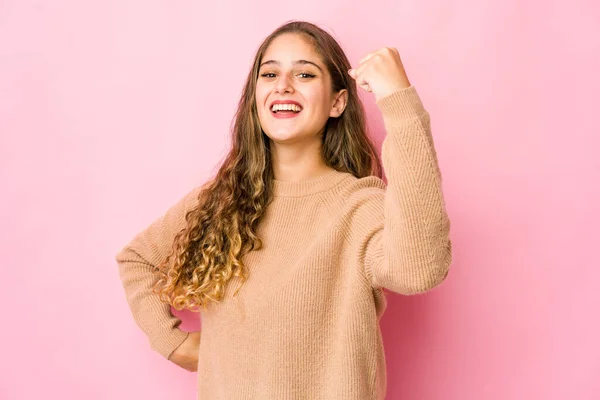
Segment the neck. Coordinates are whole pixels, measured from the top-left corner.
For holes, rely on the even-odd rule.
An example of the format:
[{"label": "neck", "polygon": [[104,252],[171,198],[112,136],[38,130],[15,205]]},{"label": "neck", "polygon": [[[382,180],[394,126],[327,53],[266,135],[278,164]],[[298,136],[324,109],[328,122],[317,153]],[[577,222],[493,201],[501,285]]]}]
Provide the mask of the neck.
[{"label": "neck", "polygon": [[274,179],[279,181],[292,182],[297,182],[304,181],[320,177],[334,170],[326,164],[321,154],[321,145],[320,140],[304,144],[297,144],[291,145],[271,143],[271,150],[273,157],[273,165]]}]

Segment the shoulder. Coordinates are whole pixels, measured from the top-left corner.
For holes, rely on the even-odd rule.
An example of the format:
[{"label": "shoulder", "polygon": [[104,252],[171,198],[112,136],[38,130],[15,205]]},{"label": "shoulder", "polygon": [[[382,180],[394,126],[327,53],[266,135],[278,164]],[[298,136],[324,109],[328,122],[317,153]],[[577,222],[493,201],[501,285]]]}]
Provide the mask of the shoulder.
[{"label": "shoulder", "polygon": [[375,176],[370,176],[359,178],[347,173],[348,177],[341,182],[333,191],[329,193],[326,200],[330,205],[332,211],[338,219],[344,220],[348,223],[371,224],[374,222],[378,223],[383,218],[385,194],[387,186],[383,180]]},{"label": "shoulder", "polygon": [[342,189],[343,195],[347,202],[345,203],[366,200],[373,200],[373,196],[377,197],[385,195],[386,185],[383,180],[375,176],[370,176],[359,178],[352,176],[345,182],[345,184]]},{"label": "shoulder", "polygon": [[350,207],[351,208],[359,206],[383,201],[387,185],[385,183],[382,179],[376,176],[370,176],[358,178],[348,173],[349,177],[343,181],[338,190],[339,194],[339,198],[344,208]]}]

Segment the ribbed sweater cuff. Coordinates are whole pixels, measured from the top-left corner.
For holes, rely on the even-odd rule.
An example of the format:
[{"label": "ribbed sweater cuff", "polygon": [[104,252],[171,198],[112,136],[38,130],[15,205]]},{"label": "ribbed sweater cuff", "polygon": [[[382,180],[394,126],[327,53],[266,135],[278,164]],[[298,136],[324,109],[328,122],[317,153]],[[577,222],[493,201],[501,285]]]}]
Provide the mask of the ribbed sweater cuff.
[{"label": "ribbed sweater cuff", "polygon": [[189,332],[182,331],[178,328],[173,328],[168,335],[161,336],[159,337],[155,337],[153,342],[152,347],[164,357],[168,360],[174,350],[178,348],[187,338],[189,336]]},{"label": "ribbed sweater cuff", "polygon": [[387,126],[393,126],[404,120],[416,117],[426,112],[422,102],[414,86],[410,86],[410,87],[399,90],[378,100],[376,103],[382,114],[384,122]]}]

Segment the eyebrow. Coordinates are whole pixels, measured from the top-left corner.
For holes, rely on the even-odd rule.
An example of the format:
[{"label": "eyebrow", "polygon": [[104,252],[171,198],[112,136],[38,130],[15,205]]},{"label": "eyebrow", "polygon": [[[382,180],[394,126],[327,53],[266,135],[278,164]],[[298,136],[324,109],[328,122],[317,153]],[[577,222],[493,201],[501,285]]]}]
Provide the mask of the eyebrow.
[{"label": "eyebrow", "polygon": [[[323,71],[321,67],[315,63],[311,61],[307,60],[296,60],[292,61],[293,66],[294,65],[304,65],[309,64],[313,65],[317,68],[323,73]],[[260,65],[259,69],[263,67],[264,65],[273,64],[280,66],[282,64],[278,61],[274,60],[269,60],[264,62]]]}]

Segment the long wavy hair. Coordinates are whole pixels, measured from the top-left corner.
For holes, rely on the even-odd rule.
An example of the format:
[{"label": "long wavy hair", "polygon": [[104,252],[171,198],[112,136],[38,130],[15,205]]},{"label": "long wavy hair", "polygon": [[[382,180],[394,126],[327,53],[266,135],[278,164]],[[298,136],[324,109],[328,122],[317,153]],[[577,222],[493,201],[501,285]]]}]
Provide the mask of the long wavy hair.
[{"label": "long wavy hair", "polygon": [[262,246],[261,240],[257,234],[257,228],[268,206],[273,198],[273,182],[274,178],[269,139],[261,128],[255,98],[255,92],[261,60],[268,47],[279,35],[292,33],[300,35],[313,45],[330,74],[334,93],[346,88],[348,92],[347,105],[341,116],[327,120],[322,139],[322,157],[327,165],[341,172],[348,172],[359,178],[371,175],[381,177],[382,171],[381,162],[375,147],[368,134],[363,106],[358,96],[356,84],[347,72],[351,66],[342,48],[330,34],[312,23],[301,21],[291,21],[279,27],[266,38],[258,49],[239,102],[232,131],[232,147],[214,178],[204,185],[198,197],[198,206],[186,213],[186,227],[177,234],[174,240],[171,254],[156,270],[156,279],[153,289],[161,299],[179,310],[184,309],[196,310],[200,306],[206,307],[211,301],[218,302],[222,299],[228,282],[234,277],[240,277],[240,286],[247,278],[247,270],[242,260],[245,254]]}]

